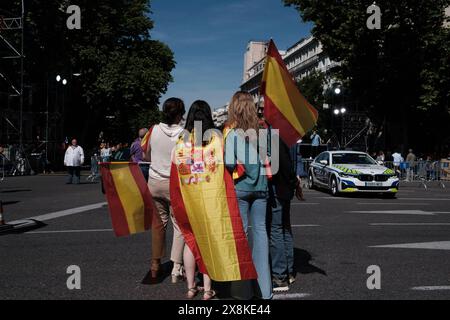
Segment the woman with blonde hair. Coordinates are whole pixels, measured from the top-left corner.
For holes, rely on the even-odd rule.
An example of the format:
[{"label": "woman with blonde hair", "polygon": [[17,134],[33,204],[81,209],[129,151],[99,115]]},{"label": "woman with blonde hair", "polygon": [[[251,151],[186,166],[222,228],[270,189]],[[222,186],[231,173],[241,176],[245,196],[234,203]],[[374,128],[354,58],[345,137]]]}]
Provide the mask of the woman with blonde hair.
[{"label": "woman with blonde hair", "polygon": [[269,245],[266,224],[266,213],[268,194],[268,180],[265,174],[264,162],[267,155],[262,153],[258,139],[260,127],[260,121],[258,117],[257,108],[250,93],[240,91],[234,95],[229,106],[229,115],[228,130],[225,140],[225,164],[232,173],[238,167],[243,167],[244,174],[235,180],[235,186],[241,215],[247,236],[249,224],[253,225],[251,230],[253,241],[252,255],[258,276],[258,283],[262,299],[272,299],[272,285],[269,261]]}]

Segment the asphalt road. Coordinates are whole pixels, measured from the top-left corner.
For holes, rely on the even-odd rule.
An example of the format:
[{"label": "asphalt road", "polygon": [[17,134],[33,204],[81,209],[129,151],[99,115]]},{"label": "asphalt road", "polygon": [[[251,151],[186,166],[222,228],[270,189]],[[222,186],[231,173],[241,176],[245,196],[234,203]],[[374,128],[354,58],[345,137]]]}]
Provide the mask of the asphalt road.
[{"label": "asphalt road", "polygon": [[[444,190],[434,186],[426,190],[413,185],[402,188],[397,200],[388,200],[373,196],[358,196],[334,198],[322,191],[305,191],[307,202],[292,204],[292,222],[294,228],[297,274],[297,281],[288,293],[276,295],[276,299],[450,299],[450,189]],[[5,217],[8,222],[45,215],[45,226],[27,233],[0,236],[0,299],[183,299],[186,290],[183,283],[172,285],[167,278],[162,284],[152,286],[140,284],[148,271],[151,248],[149,233],[117,240],[112,232],[107,208],[102,206],[105,201],[98,184],[65,185],[63,176],[12,177],[0,183],[0,198],[4,203]],[[66,283],[68,277],[67,268],[72,265],[80,266],[82,290],[68,290]],[[367,267],[376,265],[381,269],[381,290],[367,289]]]}]

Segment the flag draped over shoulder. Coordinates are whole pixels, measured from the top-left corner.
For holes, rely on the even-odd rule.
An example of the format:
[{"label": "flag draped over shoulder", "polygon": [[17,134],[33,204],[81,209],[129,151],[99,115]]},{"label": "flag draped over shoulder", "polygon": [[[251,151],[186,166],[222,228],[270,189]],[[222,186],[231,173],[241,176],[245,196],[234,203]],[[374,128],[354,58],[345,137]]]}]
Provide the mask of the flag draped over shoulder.
[{"label": "flag draped over shoulder", "polygon": [[174,160],[172,166],[170,189],[171,202],[175,217],[187,244],[193,253],[200,271],[209,275],[211,279],[221,282],[256,279],[257,276],[240,214],[232,177],[225,168],[223,158],[223,140],[217,136],[213,136],[209,145],[202,147],[195,147],[190,143],[184,143],[183,138],[178,142],[174,152]]},{"label": "flag draped over shoulder", "polygon": [[305,98],[300,92],[292,76],[289,72],[274,42],[271,40],[269,44],[264,73],[261,88],[261,92],[264,97],[264,116],[273,128],[279,130],[280,136],[287,145],[292,146],[317,124],[318,118],[318,112]]},{"label": "flag draped over shoulder", "polygon": [[153,223],[157,223],[156,213],[152,197],[140,168],[137,163],[101,163],[101,170],[103,185],[107,199],[112,222],[113,228],[117,237],[121,237],[144,232],[150,229]]}]

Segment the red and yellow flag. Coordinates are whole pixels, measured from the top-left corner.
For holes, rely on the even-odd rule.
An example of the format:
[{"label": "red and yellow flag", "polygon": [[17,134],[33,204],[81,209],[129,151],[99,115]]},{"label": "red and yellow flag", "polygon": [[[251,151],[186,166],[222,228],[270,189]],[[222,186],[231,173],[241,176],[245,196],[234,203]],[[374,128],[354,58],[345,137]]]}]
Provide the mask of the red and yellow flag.
[{"label": "red and yellow flag", "polygon": [[106,195],[109,207],[113,228],[117,237],[122,237],[143,232],[150,230],[152,223],[157,222],[155,209],[152,197],[140,168],[137,163],[102,163],[101,170],[103,185]]},{"label": "red and yellow flag", "polygon": [[305,98],[300,92],[292,76],[289,72],[274,42],[270,40],[261,88],[261,92],[264,97],[265,104],[264,115],[269,124],[275,129],[278,129],[281,137],[287,145],[292,146],[317,124],[318,118],[318,112]]},{"label": "red and yellow flag", "polygon": [[254,265],[240,214],[232,177],[225,168],[223,160],[223,139],[214,135],[209,145],[205,147],[194,147],[180,139],[174,152],[174,160],[172,165],[170,195],[175,217],[187,244],[193,253],[200,271],[209,275],[211,279],[221,282],[256,279],[257,275]]},{"label": "red and yellow flag", "polygon": [[143,151],[144,154],[147,153],[149,147],[149,143],[154,127],[151,127],[147,133],[144,137],[141,142],[141,147]]}]

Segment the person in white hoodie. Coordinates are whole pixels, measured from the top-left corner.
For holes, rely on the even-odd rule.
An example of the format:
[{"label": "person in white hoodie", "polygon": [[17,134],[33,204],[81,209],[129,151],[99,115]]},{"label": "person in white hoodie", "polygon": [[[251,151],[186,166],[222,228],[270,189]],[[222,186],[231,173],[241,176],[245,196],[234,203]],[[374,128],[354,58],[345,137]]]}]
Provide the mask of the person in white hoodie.
[{"label": "person in white hoodie", "polygon": [[151,163],[149,171],[149,178],[148,185],[152,195],[162,223],[153,225],[152,230],[152,242],[151,283],[159,283],[161,280],[161,260],[164,256],[165,248],[165,236],[169,219],[172,219],[174,230],[173,240],[171,254],[171,259],[174,264],[172,272],[172,283],[176,283],[183,278],[183,263],[184,239],[171,210],[170,195],[170,179],[172,152],[184,128],[180,124],[186,111],[185,106],[182,100],[177,98],[170,98],[164,103],[163,108],[164,122],[153,127],[149,141],[147,151],[144,156],[145,160]]},{"label": "person in white hoodie", "polygon": [[80,177],[81,167],[84,163],[84,151],[82,147],[78,145],[77,140],[73,139],[71,144],[66,151],[64,160],[64,164],[68,170],[68,177],[67,184],[73,184],[71,183],[80,184]]}]

